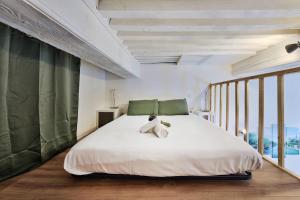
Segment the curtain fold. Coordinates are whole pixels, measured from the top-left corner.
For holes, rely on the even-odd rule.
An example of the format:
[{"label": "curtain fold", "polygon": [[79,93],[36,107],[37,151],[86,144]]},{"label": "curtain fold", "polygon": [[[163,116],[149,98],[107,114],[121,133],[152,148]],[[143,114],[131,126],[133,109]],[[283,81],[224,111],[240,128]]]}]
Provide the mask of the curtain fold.
[{"label": "curtain fold", "polygon": [[9,130],[8,119],[7,105],[6,96],[8,80],[9,51],[10,41],[10,30],[8,27],[0,25],[0,178],[6,178],[7,174],[11,174],[12,164],[12,159],[11,154],[12,154],[10,134]]},{"label": "curtain fold", "polygon": [[64,149],[72,145],[76,142],[77,118],[78,107],[79,73],[80,60],[69,54],[62,51],[58,51],[49,45],[45,44],[42,44],[40,50],[40,66],[39,97],[40,100],[39,105],[40,125],[41,143],[41,149],[42,159],[46,160],[56,153],[61,149]]},{"label": "curtain fold", "polygon": [[80,65],[80,59],[24,34],[3,24],[0,24],[0,180],[7,178],[28,170],[33,167],[38,165],[47,160],[57,153],[74,144],[76,140],[79,83]]}]

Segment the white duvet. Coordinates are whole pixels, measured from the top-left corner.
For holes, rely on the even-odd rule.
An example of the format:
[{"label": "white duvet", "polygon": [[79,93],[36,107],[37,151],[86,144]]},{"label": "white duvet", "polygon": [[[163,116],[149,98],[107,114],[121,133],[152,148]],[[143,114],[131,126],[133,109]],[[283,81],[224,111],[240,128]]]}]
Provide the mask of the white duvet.
[{"label": "white duvet", "polygon": [[76,144],[68,153],[65,159],[64,167],[67,172],[77,175],[84,175],[92,173],[122,174],[152,176],[158,177],[173,176],[200,176],[223,175],[241,173],[248,171],[252,171],[262,167],[262,158],[260,154],[247,143],[205,120],[200,117],[194,115],[182,116],[158,116],[161,120],[169,122],[173,125],[168,129],[169,133],[168,138],[158,138],[153,134],[143,134],[139,133],[140,127],[148,122],[148,116],[131,116],[123,115],[123,116],[99,129]]}]

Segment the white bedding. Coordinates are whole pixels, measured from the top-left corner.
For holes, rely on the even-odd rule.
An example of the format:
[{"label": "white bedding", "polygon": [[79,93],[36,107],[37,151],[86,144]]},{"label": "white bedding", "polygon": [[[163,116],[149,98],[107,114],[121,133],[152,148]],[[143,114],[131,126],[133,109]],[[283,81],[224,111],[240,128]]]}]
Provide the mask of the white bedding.
[{"label": "white bedding", "polygon": [[65,159],[64,167],[67,172],[77,175],[84,175],[92,173],[127,174],[161,177],[170,176],[200,176],[223,175],[241,173],[248,171],[252,171],[262,167],[262,158],[260,154],[247,143],[205,120],[200,117],[194,115],[182,116],[158,116],[161,120],[169,122],[173,125],[168,130],[170,135],[166,138],[158,138],[153,134],[143,134],[139,133],[139,128],[147,122],[149,116],[130,116],[124,115],[119,118],[99,129],[79,142],[70,150]]}]

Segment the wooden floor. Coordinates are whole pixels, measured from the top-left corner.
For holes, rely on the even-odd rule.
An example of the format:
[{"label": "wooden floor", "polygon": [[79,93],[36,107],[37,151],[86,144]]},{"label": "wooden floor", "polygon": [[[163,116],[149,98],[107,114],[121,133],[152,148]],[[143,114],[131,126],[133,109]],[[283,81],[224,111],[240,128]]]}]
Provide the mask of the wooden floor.
[{"label": "wooden floor", "polygon": [[271,199],[282,200],[300,200],[300,181],[283,172],[265,161],[263,169],[254,173],[251,181],[208,181],[193,179],[173,179],[129,178],[102,178],[98,176],[78,177],[74,177],[70,175],[63,170],[63,160],[66,153],[65,152],[56,156],[56,157],[37,169],[25,174],[0,183],[0,200],[18,199],[22,200],[33,199],[53,199],[57,200],[62,199],[90,200],[99,199],[147,199],[151,200],[156,199],[180,199],[184,200],[195,199],[208,199],[212,200],[217,199],[227,200],[254,199],[260,199],[267,200]]}]

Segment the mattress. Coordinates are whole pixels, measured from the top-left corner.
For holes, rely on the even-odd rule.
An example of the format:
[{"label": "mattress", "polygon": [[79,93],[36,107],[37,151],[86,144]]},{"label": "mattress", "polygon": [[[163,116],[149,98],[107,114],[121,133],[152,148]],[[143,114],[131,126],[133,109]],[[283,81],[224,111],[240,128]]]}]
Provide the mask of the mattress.
[{"label": "mattress", "polygon": [[168,130],[170,135],[166,138],[159,138],[150,133],[145,134],[139,133],[140,127],[148,122],[148,116],[131,116],[123,115],[123,116],[100,128],[73,146],[66,156],[64,164],[64,169],[68,172],[75,175],[84,175],[94,173],[123,174],[159,177],[178,176],[209,176],[235,174],[258,169],[262,167],[262,156],[248,144],[241,139],[228,133],[224,130],[196,115],[174,116],[159,116],[159,119],[169,122],[173,125]]}]

